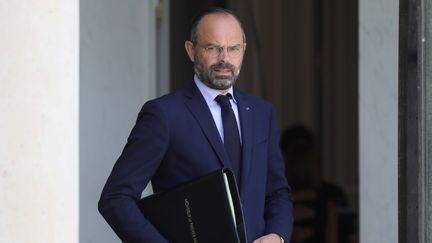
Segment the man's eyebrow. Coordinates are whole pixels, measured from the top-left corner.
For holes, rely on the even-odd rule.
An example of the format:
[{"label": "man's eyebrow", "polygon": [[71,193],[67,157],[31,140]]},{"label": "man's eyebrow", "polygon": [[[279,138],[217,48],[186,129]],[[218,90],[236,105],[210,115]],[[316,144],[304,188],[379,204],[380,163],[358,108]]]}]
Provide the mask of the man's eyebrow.
[{"label": "man's eyebrow", "polygon": [[[206,45],[204,45],[208,47],[208,46],[223,47],[221,45],[214,43],[210,43]],[[239,47],[242,45],[238,43],[239,44],[229,45],[226,47]]]}]

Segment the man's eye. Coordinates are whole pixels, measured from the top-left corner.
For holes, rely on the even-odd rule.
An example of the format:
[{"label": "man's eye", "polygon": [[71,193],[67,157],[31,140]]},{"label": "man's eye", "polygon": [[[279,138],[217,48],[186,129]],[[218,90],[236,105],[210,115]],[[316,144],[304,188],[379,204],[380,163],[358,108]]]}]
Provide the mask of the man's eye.
[{"label": "man's eye", "polygon": [[208,50],[206,51],[212,52],[216,50],[218,48],[211,46],[210,46],[206,48]]},{"label": "man's eye", "polygon": [[231,52],[235,52],[240,50],[240,47],[236,46],[232,47],[228,47],[228,51]]}]

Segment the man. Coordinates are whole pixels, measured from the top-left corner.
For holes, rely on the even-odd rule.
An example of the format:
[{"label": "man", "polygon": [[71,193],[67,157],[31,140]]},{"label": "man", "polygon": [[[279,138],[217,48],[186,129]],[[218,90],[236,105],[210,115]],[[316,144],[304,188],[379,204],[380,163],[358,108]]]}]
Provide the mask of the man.
[{"label": "man", "polygon": [[98,209],[120,238],[126,242],[168,242],[141,213],[135,204],[150,179],[156,193],[207,174],[222,167],[231,168],[235,173],[243,207],[245,225],[248,241],[255,243],[277,243],[289,241],[292,229],[292,204],[290,191],[284,175],[284,165],[279,149],[278,134],[274,110],[270,104],[232,88],[239,74],[246,45],[245,36],[239,20],[229,11],[224,9],[210,9],[197,16],[193,22],[190,41],[186,41],[185,46],[188,55],[194,64],[195,78],[189,87],[148,102],[143,106],[123,152],[115,165],[102,193]]}]

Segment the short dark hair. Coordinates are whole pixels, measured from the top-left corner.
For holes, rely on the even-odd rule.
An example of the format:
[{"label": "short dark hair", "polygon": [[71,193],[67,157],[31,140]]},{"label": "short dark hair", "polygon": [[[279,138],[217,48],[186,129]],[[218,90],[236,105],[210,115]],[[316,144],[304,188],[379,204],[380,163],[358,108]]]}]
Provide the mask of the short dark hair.
[{"label": "short dark hair", "polygon": [[202,19],[206,16],[212,14],[222,14],[229,15],[235,18],[239,24],[241,28],[243,35],[243,42],[246,42],[246,37],[241,23],[236,15],[230,10],[223,8],[209,8],[200,12],[192,19],[190,35],[190,40],[193,44],[197,43],[197,32],[198,26]]}]

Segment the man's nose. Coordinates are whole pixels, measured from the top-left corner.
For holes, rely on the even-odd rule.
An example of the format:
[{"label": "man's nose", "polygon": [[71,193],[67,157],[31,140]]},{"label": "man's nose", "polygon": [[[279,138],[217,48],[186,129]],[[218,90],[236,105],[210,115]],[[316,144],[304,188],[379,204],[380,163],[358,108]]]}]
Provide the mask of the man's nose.
[{"label": "man's nose", "polygon": [[228,50],[225,48],[221,49],[221,50],[218,56],[218,61],[226,62],[230,61],[229,60]]}]

